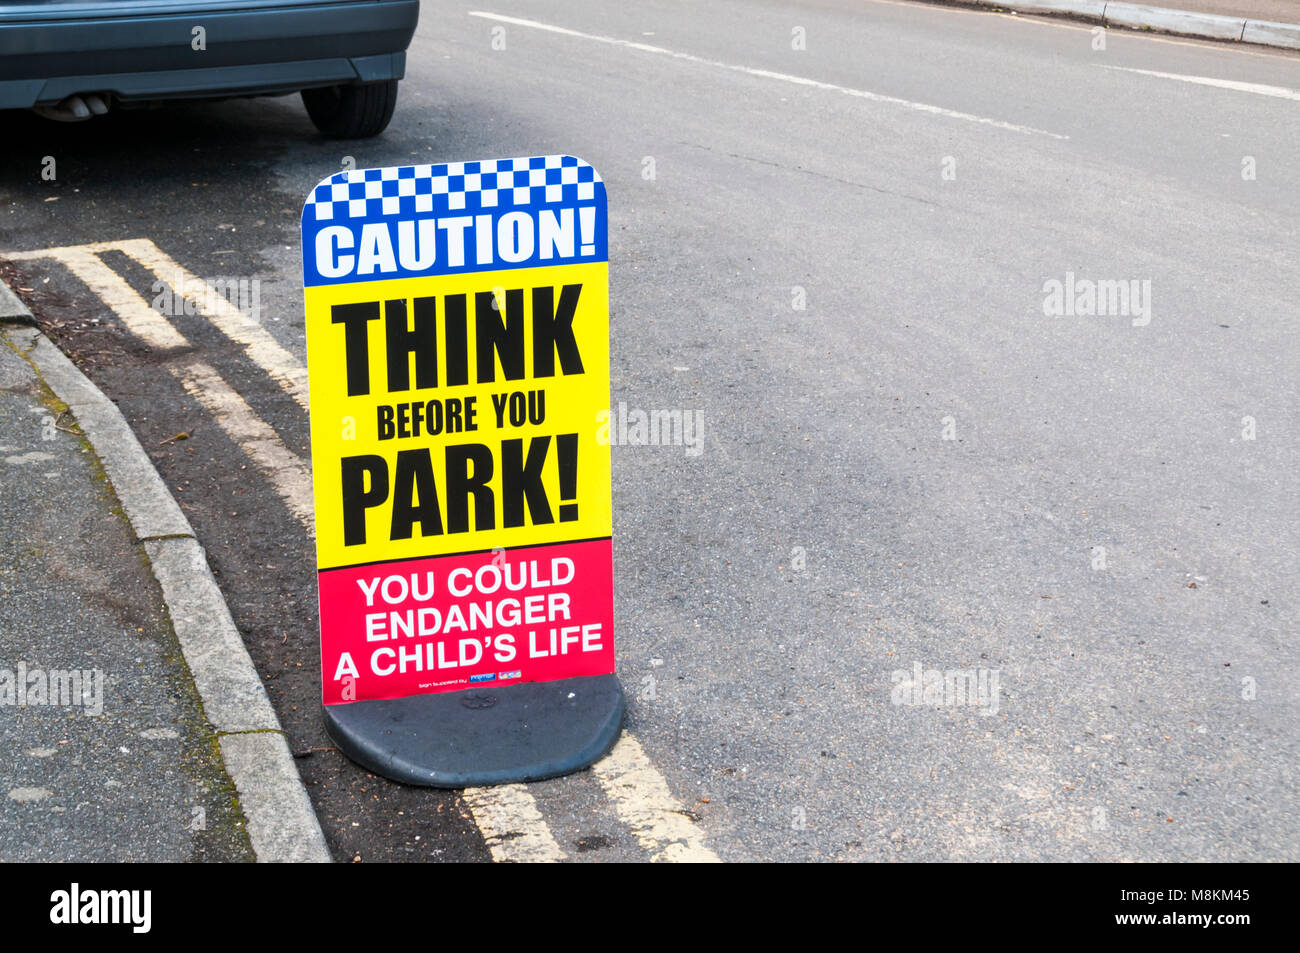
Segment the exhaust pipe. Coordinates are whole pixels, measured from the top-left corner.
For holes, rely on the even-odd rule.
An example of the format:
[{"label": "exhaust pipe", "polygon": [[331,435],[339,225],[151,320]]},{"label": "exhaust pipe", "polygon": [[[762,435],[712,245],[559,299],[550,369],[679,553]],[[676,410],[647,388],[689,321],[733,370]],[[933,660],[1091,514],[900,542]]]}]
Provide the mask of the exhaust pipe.
[{"label": "exhaust pipe", "polygon": [[89,119],[92,115],[97,116],[105,115],[109,110],[109,103],[101,94],[92,93],[81,95],[72,95],[52,106],[37,106],[33,109],[38,115],[51,120],[63,122],[77,122]]}]

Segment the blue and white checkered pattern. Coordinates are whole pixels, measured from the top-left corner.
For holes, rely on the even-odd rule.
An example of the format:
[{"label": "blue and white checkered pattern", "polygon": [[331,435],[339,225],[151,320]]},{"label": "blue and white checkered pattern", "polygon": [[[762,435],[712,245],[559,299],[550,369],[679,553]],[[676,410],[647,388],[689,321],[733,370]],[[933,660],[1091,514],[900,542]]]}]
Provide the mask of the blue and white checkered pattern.
[{"label": "blue and white checkered pattern", "polygon": [[573,156],[547,156],[431,165],[422,165],[339,172],[315,188],[307,204],[312,210],[303,221],[328,222],[457,211],[469,212],[496,211],[512,207],[564,204],[594,200],[599,177],[592,166]]}]

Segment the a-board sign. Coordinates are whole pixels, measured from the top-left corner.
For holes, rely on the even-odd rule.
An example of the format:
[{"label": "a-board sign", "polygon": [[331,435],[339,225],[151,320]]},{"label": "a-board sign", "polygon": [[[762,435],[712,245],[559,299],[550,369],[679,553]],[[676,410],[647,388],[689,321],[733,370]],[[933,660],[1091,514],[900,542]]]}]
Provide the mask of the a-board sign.
[{"label": "a-board sign", "polygon": [[610,447],[598,438],[598,413],[610,406],[606,189],[593,167],[575,157],[558,155],[338,172],[315,187],[304,208],[302,226],[311,433],[320,609],[323,700],[325,706],[613,673]]}]

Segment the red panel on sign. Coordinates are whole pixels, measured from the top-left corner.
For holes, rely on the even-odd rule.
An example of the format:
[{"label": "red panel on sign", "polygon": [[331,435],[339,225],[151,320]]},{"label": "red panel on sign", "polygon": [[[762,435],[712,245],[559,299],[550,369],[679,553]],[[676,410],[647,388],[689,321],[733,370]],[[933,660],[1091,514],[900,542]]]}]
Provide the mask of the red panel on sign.
[{"label": "red panel on sign", "polygon": [[613,673],[612,541],[607,538],[502,551],[426,558],[328,570],[319,574],[326,704],[579,676]]}]

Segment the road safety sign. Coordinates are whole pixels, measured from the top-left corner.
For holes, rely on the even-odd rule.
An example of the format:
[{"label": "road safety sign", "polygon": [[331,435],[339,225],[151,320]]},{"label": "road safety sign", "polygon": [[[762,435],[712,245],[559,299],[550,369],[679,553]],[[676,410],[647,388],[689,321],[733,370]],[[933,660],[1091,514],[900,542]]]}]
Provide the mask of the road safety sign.
[{"label": "road safety sign", "polygon": [[592,166],[570,155],[343,171],[316,185],[303,211],[302,230],[313,473],[320,605],[323,700],[326,705],[613,672],[610,449],[599,437],[598,413],[609,408],[608,260],[605,188]]}]

